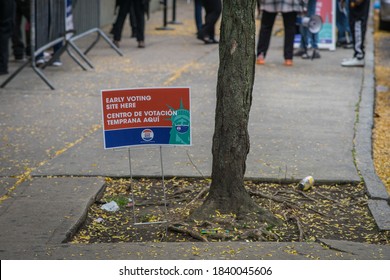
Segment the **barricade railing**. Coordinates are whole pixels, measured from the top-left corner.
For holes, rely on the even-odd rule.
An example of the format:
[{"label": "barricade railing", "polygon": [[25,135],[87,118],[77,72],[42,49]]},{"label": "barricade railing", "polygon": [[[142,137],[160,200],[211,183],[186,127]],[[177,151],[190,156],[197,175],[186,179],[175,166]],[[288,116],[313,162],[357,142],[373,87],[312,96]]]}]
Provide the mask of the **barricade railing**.
[{"label": "barricade railing", "polygon": [[[27,19],[30,25],[30,35],[31,57],[25,62],[2,83],[0,87],[3,88],[27,66],[31,66],[34,71],[51,89],[55,89],[54,87],[42,72],[43,69],[57,59],[66,51],[70,56],[83,70],[88,70],[69,49],[70,46],[92,69],[92,64],[86,56],[89,50],[96,44],[100,37],[103,37],[112,48],[120,55],[123,55],[120,51],[109,39],[100,28],[100,0],[30,0],[30,18]],[[43,55],[44,51],[62,42],[62,46],[53,56],[50,61],[46,63],[40,68],[36,66],[36,59]],[[98,37],[87,49],[84,53],[75,45],[74,41],[93,32],[97,33]],[[73,28],[69,28],[69,20],[71,19]],[[69,11],[70,2],[73,5]]]},{"label": "barricade railing", "polygon": [[[91,68],[94,68],[92,64],[85,55],[94,47],[101,37],[121,56],[123,55],[121,51],[116,47],[108,37],[100,28],[100,0],[73,0],[73,19],[76,32],[70,39],[69,43],[74,49],[86,62]],[[84,52],[83,52],[76,46],[75,41],[92,33],[96,33],[97,35],[96,39],[88,46]]]},{"label": "barricade railing", "polygon": [[159,2],[163,7],[163,26],[155,28],[157,29],[155,30],[174,30],[174,28],[170,27],[168,27],[168,24],[182,24],[182,23],[176,20],[176,0],[173,0],[172,5],[172,19],[169,23],[168,20],[168,0],[160,0]]},{"label": "barricade railing", "polygon": [[40,69],[36,65],[35,61],[37,57],[43,55],[43,51],[63,41],[63,37],[65,33],[65,24],[64,20],[65,8],[65,0],[30,0],[30,18],[28,19],[30,26],[30,35],[31,57],[6,79],[1,86],[1,88],[5,87],[11,80],[27,66],[30,65],[36,74],[52,89],[54,89],[53,85],[52,85]]}]

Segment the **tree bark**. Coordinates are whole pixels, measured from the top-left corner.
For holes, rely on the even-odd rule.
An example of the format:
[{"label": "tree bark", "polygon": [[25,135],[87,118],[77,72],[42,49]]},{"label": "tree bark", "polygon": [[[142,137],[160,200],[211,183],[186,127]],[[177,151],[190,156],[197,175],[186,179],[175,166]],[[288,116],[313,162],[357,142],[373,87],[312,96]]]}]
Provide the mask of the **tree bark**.
[{"label": "tree bark", "polygon": [[217,88],[217,100],[212,151],[213,156],[212,173],[212,181],[209,194],[203,205],[193,213],[194,217],[203,217],[215,213],[215,209],[223,213],[233,213],[244,217],[247,213],[260,212],[264,220],[272,220],[276,223],[276,219],[265,210],[260,208],[251,198],[244,188],[244,178],[246,167],[246,161],[250,146],[248,127],[249,115],[251,107],[255,68],[255,0],[224,0],[222,16],[219,51],[219,66]]}]

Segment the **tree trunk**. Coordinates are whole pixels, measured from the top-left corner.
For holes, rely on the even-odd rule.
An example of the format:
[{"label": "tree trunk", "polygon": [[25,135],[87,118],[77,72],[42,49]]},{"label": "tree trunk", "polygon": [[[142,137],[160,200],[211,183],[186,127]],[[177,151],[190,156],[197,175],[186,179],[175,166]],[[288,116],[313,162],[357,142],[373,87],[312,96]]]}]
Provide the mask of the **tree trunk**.
[{"label": "tree trunk", "polygon": [[276,222],[274,216],[258,206],[251,198],[244,188],[244,178],[246,167],[246,160],[250,145],[248,130],[249,113],[251,108],[255,66],[255,0],[225,0],[223,8],[219,52],[220,56],[217,89],[217,100],[212,151],[213,155],[212,174],[212,181],[209,194],[203,205],[193,213],[193,217],[206,218],[217,210],[222,213],[232,213],[242,217],[250,213],[260,213],[261,219]]}]

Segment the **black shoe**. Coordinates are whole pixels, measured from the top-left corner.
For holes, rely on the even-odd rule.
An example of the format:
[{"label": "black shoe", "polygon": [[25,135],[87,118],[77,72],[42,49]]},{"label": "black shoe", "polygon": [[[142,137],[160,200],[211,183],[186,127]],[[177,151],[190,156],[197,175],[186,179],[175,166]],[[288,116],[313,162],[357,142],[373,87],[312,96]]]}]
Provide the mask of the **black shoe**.
[{"label": "black shoe", "polygon": [[217,40],[208,38],[204,38],[197,36],[198,39],[201,40],[206,44],[218,44],[219,42]]},{"label": "black shoe", "polygon": [[113,40],[113,44],[118,48],[120,48],[120,46],[119,41]]},{"label": "black shoe", "polygon": [[196,39],[197,37],[197,39],[202,41],[205,42],[205,38],[202,36],[198,34],[197,35]]},{"label": "black shoe", "polygon": [[313,59],[317,59],[321,58],[321,56],[318,50],[314,49],[312,55],[311,59],[312,58]]},{"label": "black shoe", "polygon": [[144,41],[139,41],[138,44],[138,48],[145,48],[145,44]]},{"label": "black shoe", "polygon": [[0,71],[0,75],[7,75],[8,73],[8,71]]},{"label": "black shoe", "polygon": [[197,39],[202,41],[206,44],[212,44],[213,42],[212,40],[204,36],[199,32],[197,34]]},{"label": "black shoe", "polygon": [[296,52],[294,52],[293,56],[301,56],[301,57],[308,52],[303,48],[299,48]]}]

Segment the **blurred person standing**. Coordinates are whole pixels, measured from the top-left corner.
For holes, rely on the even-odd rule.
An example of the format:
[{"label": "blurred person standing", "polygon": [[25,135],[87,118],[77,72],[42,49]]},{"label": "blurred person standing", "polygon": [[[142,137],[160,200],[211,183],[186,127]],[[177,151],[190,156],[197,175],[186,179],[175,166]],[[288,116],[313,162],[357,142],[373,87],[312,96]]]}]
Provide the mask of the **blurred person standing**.
[{"label": "blurred person standing", "polygon": [[[30,35],[30,5],[30,0],[15,0],[16,7],[15,16],[15,23],[12,36],[12,44],[13,54],[16,61],[23,61],[25,56],[31,56]],[[23,42],[22,30],[25,30],[25,34],[26,42]],[[24,17],[26,24],[26,28],[22,28],[22,21]]]},{"label": "blurred person standing", "polygon": [[194,0],[194,12],[195,22],[197,30],[199,33],[202,28],[203,23],[202,18],[202,0]]},{"label": "blurred person standing", "polygon": [[265,64],[265,60],[269,46],[273,27],[277,14],[281,13],[283,18],[284,32],[284,49],[283,53],[284,57],[284,66],[293,66],[293,56],[294,40],[296,29],[296,22],[297,14],[305,11],[307,0],[261,0],[261,10],[263,11],[261,19],[261,26],[259,34],[259,38],[257,48],[257,55],[256,64],[260,65]]},{"label": "blurred person standing", "polygon": [[342,5],[341,0],[337,0],[336,15],[337,36],[337,40],[336,45],[339,47],[350,48],[354,47],[352,46],[351,37],[351,33],[349,25],[349,0],[344,0],[345,4],[344,6]]},{"label": "blurred person standing", "polygon": [[145,12],[148,8],[149,0],[119,0],[119,10],[118,15],[116,21],[113,26],[112,32],[114,37],[113,42],[118,48],[121,40],[123,27],[127,14],[129,14],[131,10],[131,6],[133,5],[135,21],[135,33],[139,48],[145,48]]},{"label": "blurred person standing", "polygon": [[201,30],[197,33],[197,38],[200,40],[204,41],[205,44],[215,44],[219,42],[215,39],[215,26],[221,14],[222,10],[222,4],[221,0],[202,0],[202,4],[205,9],[206,13],[205,18],[205,22],[202,26]]},{"label": "blurred person standing", "polygon": [[0,75],[4,75],[8,74],[9,49],[9,44],[13,31],[14,26],[15,4],[14,0],[1,0],[0,3]]},{"label": "blurred person standing", "polygon": [[[364,67],[365,63],[365,36],[366,32],[369,13],[370,4],[370,0],[350,0],[349,7],[349,23],[352,36],[353,47],[354,53],[352,59],[346,59],[340,64],[344,67]],[[341,0],[341,5],[345,7],[345,0]]]},{"label": "blurred person standing", "polygon": [[[321,57],[318,49],[319,35],[318,33],[315,34],[311,33],[308,27],[302,25],[301,24],[299,28],[300,30],[301,38],[300,45],[299,49],[294,53],[294,56],[300,56],[304,59],[310,59],[308,58],[317,59]],[[317,0],[308,0],[307,7],[307,12],[305,16],[310,17],[316,14],[316,8]],[[313,50],[311,57],[307,52],[309,46],[310,44]]]}]

